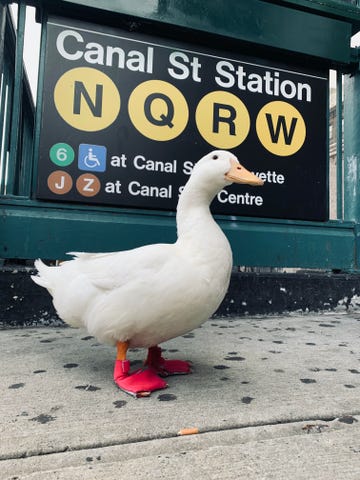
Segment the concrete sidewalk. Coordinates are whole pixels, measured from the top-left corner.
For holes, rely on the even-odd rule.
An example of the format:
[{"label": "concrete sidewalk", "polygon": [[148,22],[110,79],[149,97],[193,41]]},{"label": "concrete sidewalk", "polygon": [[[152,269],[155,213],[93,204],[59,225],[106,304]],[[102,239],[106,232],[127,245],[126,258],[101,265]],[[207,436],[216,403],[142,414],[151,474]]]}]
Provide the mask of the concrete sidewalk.
[{"label": "concrete sidewalk", "polygon": [[[139,479],[242,479],[343,480],[360,478],[360,315],[340,313],[336,314],[210,320],[200,329],[163,345],[167,357],[190,359],[194,364],[194,374],[187,376],[169,377],[169,389],[153,393],[150,398],[136,400],[117,389],[111,380],[115,349],[100,345],[85,332],[68,328],[48,328],[0,330],[1,401],[0,422],[0,480],[121,480],[135,477]],[[178,437],[179,429],[197,426],[200,434]],[[130,358],[136,366],[144,356],[145,351],[131,351]]]}]

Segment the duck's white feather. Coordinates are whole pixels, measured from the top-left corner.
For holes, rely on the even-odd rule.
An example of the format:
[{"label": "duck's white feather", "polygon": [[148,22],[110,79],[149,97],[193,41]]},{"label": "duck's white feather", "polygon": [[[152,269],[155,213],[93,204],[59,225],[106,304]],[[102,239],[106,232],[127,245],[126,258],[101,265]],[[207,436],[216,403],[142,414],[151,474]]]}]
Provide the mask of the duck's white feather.
[{"label": "duck's white feather", "polygon": [[194,329],[206,320],[218,308],[227,291],[232,265],[232,253],[227,239],[210,214],[209,204],[218,191],[229,183],[224,180],[224,175],[229,167],[229,152],[220,152],[222,156],[217,166],[207,156],[198,163],[180,198],[177,215],[178,239],[174,244],[156,244],[119,252],[94,254],[88,253],[73,253],[74,259],[55,267],[48,267],[39,260],[35,263],[40,276],[33,277],[34,281],[48,289],[52,296],[54,305],[60,317],[72,326],[85,326],[89,332],[103,342],[113,344],[117,341],[128,341],[130,346],[147,347],[155,345]]}]

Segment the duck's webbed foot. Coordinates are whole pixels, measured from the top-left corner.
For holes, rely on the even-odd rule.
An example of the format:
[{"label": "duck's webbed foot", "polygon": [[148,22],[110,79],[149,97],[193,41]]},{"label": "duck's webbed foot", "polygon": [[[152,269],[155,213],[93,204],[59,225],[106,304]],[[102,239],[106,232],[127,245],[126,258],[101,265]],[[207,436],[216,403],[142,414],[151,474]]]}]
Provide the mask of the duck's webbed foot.
[{"label": "duck's webbed foot", "polygon": [[164,359],[162,355],[162,351],[160,347],[155,346],[148,349],[148,355],[145,364],[147,366],[159,375],[162,376],[176,375],[187,374],[192,373],[191,366],[189,362],[181,360],[169,359]]},{"label": "duck's webbed foot", "polygon": [[167,383],[163,380],[151,369],[140,369],[130,374],[130,362],[126,359],[126,355],[128,348],[128,342],[117,342],[117,357],[114,369],[114,381],[119,388],[125,392],[137,398],[150,396],[151,392],[157,390],[167,388]]}]

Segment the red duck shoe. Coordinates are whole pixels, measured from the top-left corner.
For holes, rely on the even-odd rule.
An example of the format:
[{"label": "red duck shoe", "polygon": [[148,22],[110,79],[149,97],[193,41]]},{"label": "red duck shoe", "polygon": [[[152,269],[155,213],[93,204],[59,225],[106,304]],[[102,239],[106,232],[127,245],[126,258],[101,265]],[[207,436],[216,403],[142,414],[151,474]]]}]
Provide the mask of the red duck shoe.
[{"label": "red duck shoe", "polygon": [[164,359],[162,356],[160,347],[157,346],[149,348],[148,355],[145,365],[150,368],[159,375],[164,376],[187,374],[192,373],[191,366],[189,362],[181,360],[171,359]]},{"label": "red duck shoe", "polygon": [[130,374],[130,364],[129,360],[121,361],[123,360],[116,360],[114,371],[114,380],[119,389],[137,398],[142,397],[150,396],[151,392],[157,390],[167,388],[167,383],[163,380],[150,369],[144,370],[140,369]]}]

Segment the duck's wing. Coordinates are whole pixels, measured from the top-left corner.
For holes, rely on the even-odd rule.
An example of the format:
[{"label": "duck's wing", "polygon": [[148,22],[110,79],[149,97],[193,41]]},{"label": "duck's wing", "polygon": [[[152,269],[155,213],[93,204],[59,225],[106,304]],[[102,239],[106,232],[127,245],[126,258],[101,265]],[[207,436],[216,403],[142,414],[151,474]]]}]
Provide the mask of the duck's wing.
[{"label": "duck's wing", "polygon": [[75,259],[62,265],[71,264],[76,265],[76,269],[79,274],[85,275],[88,280],[96,287],[105,290],[112,290],[135,280],[148,278],[155,275],[172,263],[174,254],[176,250],[174,244],[153,244],[129,250],[117,252],[105,253],[93,253],[69,252]]}]

